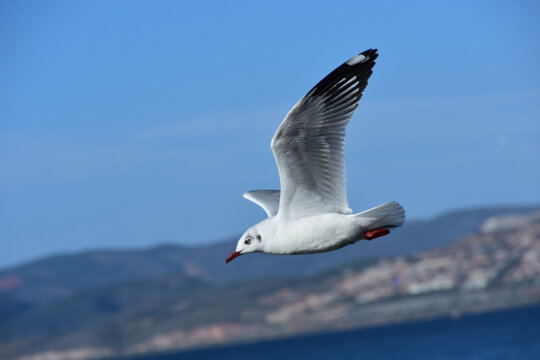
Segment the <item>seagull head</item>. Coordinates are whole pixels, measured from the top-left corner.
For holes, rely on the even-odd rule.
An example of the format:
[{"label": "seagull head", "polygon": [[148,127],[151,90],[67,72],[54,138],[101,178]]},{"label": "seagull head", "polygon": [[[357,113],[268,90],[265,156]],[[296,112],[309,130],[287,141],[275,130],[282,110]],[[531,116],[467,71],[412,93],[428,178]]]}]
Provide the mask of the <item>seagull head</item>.
[{"label": "seagull head", "polygon": [[243,255],[248,253],[257,252],[262,250],[262,245],[263,237],[261,233],[254,226],[245,232],[240,238],[237,243],[236,250],[227,257],[226,263],[228,263],[238,256]]},{"label": "seagull head", "polygon": [[249,228],[240,238],[237,243],[236,250],[227,257],[226,264],[241,255],[256,252],[267,252],[271,247],[273,243],[273,239],[276,235],[276,226],[275,217],[268,218]]}]

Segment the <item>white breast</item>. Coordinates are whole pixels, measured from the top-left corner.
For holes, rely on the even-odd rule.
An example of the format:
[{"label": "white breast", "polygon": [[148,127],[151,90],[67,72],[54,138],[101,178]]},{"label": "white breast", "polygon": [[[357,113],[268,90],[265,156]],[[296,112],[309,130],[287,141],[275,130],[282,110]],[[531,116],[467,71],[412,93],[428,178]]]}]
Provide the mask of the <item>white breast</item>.
[{"label": "white breast", "polygon": [[337,249],[356,241],[361,230],[359,225],[353,216],[342,214],[331,213],[302,218],[294,221],[279,221],[275,239],[265,248],[265,252],[277,254],[304,254],[324,252]]}]

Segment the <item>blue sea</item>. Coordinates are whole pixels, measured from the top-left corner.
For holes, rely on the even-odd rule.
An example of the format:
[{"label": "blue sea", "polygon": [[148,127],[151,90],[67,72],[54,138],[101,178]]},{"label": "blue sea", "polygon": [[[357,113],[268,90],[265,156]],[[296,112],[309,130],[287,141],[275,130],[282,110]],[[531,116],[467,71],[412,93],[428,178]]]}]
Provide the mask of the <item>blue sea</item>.
[{"label": "blue sea", "polygon": [[173,353],[142,357],[137,359],[152,360],[228,360],[236,359],[263,360],[277,359],[281,360],[298,359],[302,360],[357,359],[431,359],[469,359],[474,360],[501,359],[540,359],[540,306],[476,315],[470,315],[455,319],[450,318],[357,330],[313,335],[274,341],[268,341],[243,345],[220,347],[180,353]]}]

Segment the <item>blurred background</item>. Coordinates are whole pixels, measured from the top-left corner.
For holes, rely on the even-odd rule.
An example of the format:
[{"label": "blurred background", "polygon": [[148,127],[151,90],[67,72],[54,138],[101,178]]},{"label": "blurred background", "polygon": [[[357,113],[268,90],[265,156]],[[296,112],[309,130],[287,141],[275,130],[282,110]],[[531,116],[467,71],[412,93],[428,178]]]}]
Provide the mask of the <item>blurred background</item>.
[{"label": "blurred background", "polygon": [[[445,318],[469,320],[468,314],[518,308],[511,318],[522,316],[521,334],[540,313],[540,201],[540,41],[539,4],[533,1],[428,2],[354,1],[321,2],[117,1],[0,1],[0,347],[0,357],[24,359],[88,359],[181,350],[305,334]],[[264,211],[240,196],[252,189],[279,189],[279,178],[269,143],[287,111],[324,76],[350,57],[369,48],[378,48],[380,55],[361,103],[348,128],[346,153],[349,204],[356,212],[394,199],[407,209],[407,223],[393,235],[327,254],[291,257],[247,255],[226,266],[223,259],[234,249],[237,238],[246,228],[264,218]],[[540,352],[539,342],[525,336],[520,342],[498,343],[502,351]],[[453,354],[460,359],[496,345],[479,342],[479,350]],[[252,345],[249,358],[257,358],[262,348]],[[382,337],[391,345],[397,330]]]}]

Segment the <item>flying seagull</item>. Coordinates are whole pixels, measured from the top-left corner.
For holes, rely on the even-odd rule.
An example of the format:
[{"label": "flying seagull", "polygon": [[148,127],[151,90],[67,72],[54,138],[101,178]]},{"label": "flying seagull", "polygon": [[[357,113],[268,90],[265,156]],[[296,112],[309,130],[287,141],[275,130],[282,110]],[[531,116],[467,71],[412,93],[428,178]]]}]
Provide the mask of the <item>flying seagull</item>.
[{"label": "flying seagull", "polygon": [[258,190],[247,192],[243,196],[261,206],[269,217],[249,228],[238,241],[236,250],[227,257],[226,263],[241,255],[256,252],[275,254],[308,254],[332,251],[364,239],[371,240],[389,233],[388,229],[398,227],[404,222],[405,212],[401,205],[393,201],[356,214],[349,208],[346,193],[344,147],[346,126],[358,105],[378,56],[376,49],[369,49],[353,57],[334,70],[322,80],[290,110],[272,139],[271,147],[275,157],[280,177],[281,190]]}]

